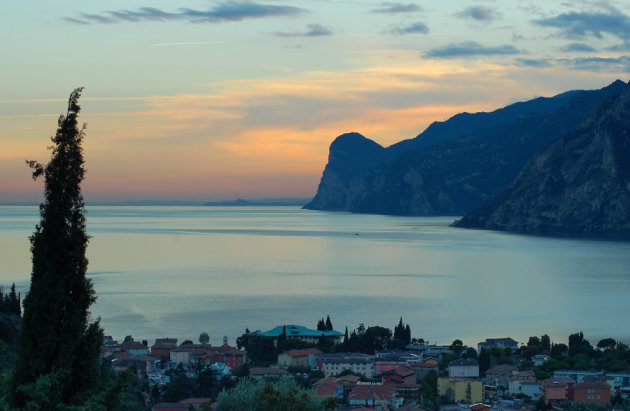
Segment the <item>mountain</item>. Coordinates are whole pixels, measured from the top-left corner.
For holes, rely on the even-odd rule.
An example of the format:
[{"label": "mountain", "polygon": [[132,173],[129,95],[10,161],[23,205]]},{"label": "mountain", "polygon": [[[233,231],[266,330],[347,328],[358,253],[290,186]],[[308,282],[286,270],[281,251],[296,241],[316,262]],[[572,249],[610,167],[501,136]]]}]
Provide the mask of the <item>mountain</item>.
[{"label": "mountain", "polygon": [[539,148],[576,129],[586,116],[604,99],[621,93],[626,84],[618,80],[603,89],[587,91],[579,90],[563,93],[551,98],[540,97],[529,101],[516,103],[489,113],[461,113],[444,122],[435,122],[415,138],[402,141],[386,148],[357,133],[344,134],[336,138],[330,146],[328,162],[323,173],[316,195],[304,208],[320,210],[337,210],[366,213],[405,215],[463,215],[477,208],[500,193],[516,176],[525,164]]},{"label": "mountain", "polygon": [[600,106],[578,129],[543,148],[530,160],[515,180],[497,197],[477,210],[463,217],[455,226],[538,233],[585,234],[613,233],[630,234],[630,83],[620,96],[607,98]]}]

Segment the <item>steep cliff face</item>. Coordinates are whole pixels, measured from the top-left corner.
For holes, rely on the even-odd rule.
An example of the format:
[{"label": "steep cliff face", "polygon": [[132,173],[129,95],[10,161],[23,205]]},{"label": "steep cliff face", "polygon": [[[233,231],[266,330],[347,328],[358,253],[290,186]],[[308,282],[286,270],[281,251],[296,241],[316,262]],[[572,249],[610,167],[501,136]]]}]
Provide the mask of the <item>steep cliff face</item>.
[{"label": "steep cliff face", "polygon": [[323,174],[316,196],[304,208],[310,209],[333,210],[349,210],[353,208],[353,201],[359,192],[363,190],[359,176],[376,165],[387,160],[385,150],[382,146],[358,133],[347,133],[336,138],[330,146],[328,162]]},{"label": "steep cliff face", "polygon": [[605,233],[630,233],[630,83],[619,97],[607,99],[578,129],[540,150],[528,163],[516,179],[495,199],[456,222],[455,226],[538,233],[588,234]]},{"label": "steep cliff face", "polygon": [[316,196],[305,208],[324,210],[341,210],[362,213],[409,215],[462,215],[475,209],[495,196],[512,181],[525,164],[539,148],[575,129],[593,108],[606,97],[620,94],[625,83],[617,81],[600,90],[567,92],[551,98],[539,98],[526,102],[514,104],[490,113],[459,114],[444,122],[434,123],[416,138],[398,143],[386,148],[356,133],[342,135],[331,144],[328,164],[325,169]]}]

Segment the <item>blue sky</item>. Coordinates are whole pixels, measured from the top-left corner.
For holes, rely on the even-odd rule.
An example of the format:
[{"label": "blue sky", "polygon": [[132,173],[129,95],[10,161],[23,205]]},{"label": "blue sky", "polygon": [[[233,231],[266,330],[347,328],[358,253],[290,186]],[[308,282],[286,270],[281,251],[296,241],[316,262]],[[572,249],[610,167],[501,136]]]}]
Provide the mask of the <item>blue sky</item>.
[{"label": "blue sky", "polygon": [[328,145],[339,134],[355,130],[384,145],[415,136],[433,121],[444,120],[461,111],[489,111],[512,102],[574,89],[600,88],[619,78],[627,82],[630,71],[630,3],[619,1],[447,1],[443,2],[317,1],[195,1],[23,2],[10,0],[3,8],[1,29],[3,58],[0,100],[0,135],[4,148],[0,154],[0,201],[32,201],[41,199],[41,182],[32,182],[24,158],[46,161],[50,135],[54,134],[57,115],[64,111],[66,98],[74,87],[85,86],[82,120],[88,123],[85,151],[88,172],[84,187],[87,201],[158,199],[216,200],[243,197],[313,196],[327,158]]}]

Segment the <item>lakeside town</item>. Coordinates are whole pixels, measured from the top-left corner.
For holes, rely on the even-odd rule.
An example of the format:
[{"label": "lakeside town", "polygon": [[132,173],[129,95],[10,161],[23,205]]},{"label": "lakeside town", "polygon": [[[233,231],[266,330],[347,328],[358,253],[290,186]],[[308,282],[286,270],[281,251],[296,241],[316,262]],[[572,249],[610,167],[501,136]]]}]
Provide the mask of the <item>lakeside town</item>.
[{"label": "lakeside town", "polygon": [[[322,409],[355,410],[375,409],[428,410],[469,410],[614,409],[630,409],[630,350],[626,344],[607,337],[592,345],[581,332],[569,336],[567,342],[551,342],[547,335],[529,337],[527,342],[519,342],[509,337],[487,338],[475,347],[467,347],[458,339],[447,345],[430,344],[419,338],[411,338],[411,331],[402,318],[393,330],[379,326],[360,326],[348,334],[334,330],[329,317],[319,321],[315,330],[301,325],[280,325],[268,331],[247,331],[232,344],[224,336],[222,345],[211,346],[207,332],[201,333],[197,342],[170,337],[158,338],[151,344],[128,336],[121,342],[105,336],[101,357],[117,372],[133,372],[142,384],[145,404],[153,411],[170,411],[226,409],[226,401],[234,401],[240,384],[248,384],[251,392],[255,384],[262,384],[269,393],[282,397],[275,385],[291,381],[295,397],[315,398]],[[312,409],[296,406],[287,409]]]}]

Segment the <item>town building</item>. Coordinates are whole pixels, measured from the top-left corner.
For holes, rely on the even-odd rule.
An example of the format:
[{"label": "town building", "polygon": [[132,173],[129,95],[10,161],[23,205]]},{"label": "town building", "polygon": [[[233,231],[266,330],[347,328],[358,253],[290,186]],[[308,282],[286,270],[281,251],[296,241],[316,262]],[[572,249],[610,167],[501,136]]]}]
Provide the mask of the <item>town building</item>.
[{"label": "town building", "polygon": [[537,354],[537,355],[532,356],[532,360],[533,364],[535,367],[540,366],[545,362],[552,358],[548,355],[541,354]]},{"label": "town building", "polygon": [[428,357],[434,357],[438,361],[445,355],[455,353],[450,346],[440,346],[432,344],[414,344],[406,346],[406,349],[417,354],[422,357],[423,361],[426,362]]},{"label": "town building", "polygon": [[482,348],[487,349],[492,348],[490,347],[496,346],[501,348],[505,348],[510,347],[513,351],[517,349],[519,343],[511,338],[507,337],[508,338],[488,338],[483,342],[478,343],[477,350],[480,354]]},{"label": "town building", "polygon": [[477,361],[465,359],[457,359],[452,361],[451,361],[448,367],[448,373],[450,378],[479,378],[479,365]]},{"label": "town building", "polygon": [[287,338],[293,338],[301,340],[311,344],[316,344],[319,340],[321,336],[332,339],[334,343],[340,343],[344,334],[334,330],[324,331],[315,330],[299,325],[283,325],[264,332],[259,331],[250,332],[249,335],[265,337],[269,337],[273,339],[275,344],[277,345],[277,341],[284,329],[285,330]]},{"label": "town building", "polygon": [[364,385],[358,385],[354,387],[348,398],[349,405],[352,407],[363,407],[371,409],[385,409],[398,408],[401,404],[403,402],[395,397],[396,389],[393,385],[373,385],[368,384]]},{"label": "town building", "polygon": [[607,373],[606,376],[613,379],[614,388],[623,392],[630,393],[630,372],[616,372],[614,373]]},{"label": "town building", "polygon": [[417,381],[423,380],[426,375],[431,371],[439,372],[439,364],[421,363],[412,363],[408,365],[416,371],[416,377]]},{"label": "town building", "polygon": [[392,370],[388,371],[383,374],[383,379],[385,383],[390,384],[416,384],[416,374],[415,370],[408,366],[402,365]]},{"label": "town building", "polygon": [[466,401],[467,402],[483,402],[483,384],[479,381],[468,379],[452,379],[443,377],[438,379],[438,394],[445,396],[452,396],[452,400],[457,403]]},{"label": "town building", "polygon": [[408,351],[396,350],[383,350],[375,353],[375,357],[373,361],[373,375],[380,375],[397,368],[402,365],[407,365],[412,362],[417,362],[421,357],[417,354]]},{"label": "town building", "polygon": [[350,370],[370,378],[373,376],[373,370],[372,363],[373,357],[367,354],[355,353],[327,353],[325,354],[320,354],[316,356],[317,369],[323,371],[327,376],[332,375],[337,375],[345,370]]},{"label": "town building", "polygon": [[150,347],[151,351],[151,355],[159,359],[169,359],[171,350],[177,347],[177,343],[178,339],[176,338],[158,338],[152,346]]},{"label": "town building", "polygon": [[595,377],[604,376],[604,371],[596,371],[574,370],[558,370],[553,373],[554,377],[563,378],[569,378],[573,380],[577,383],[583,382],[590,377]]},{"label": "town building", "polygon": [[606,382],[583,382],[575,385],[574,388],[574,394],[573,401],[577,403],[582,403],[599,405],[610,404],[611,388]]},{"label": "town building", "polygon": [[120,346],[121,351],[127,352],[132,356],[136,356],[149,355],[149,350],[147,346],[139,342],[130,339],[130,340],[123,342]]},{"label": "town building", "polygon": [[284,367],[294,366],[297,367],[307,367],[312,369],[316,367],[316,355],[322,354],[322,351],[314,348],[307,348],[309,349],[294,350],[290,350],[282,353],[278,355],[278,359],[277,361],[279,366]]},{"label": "town building", "polygon": [[546,404],[561,402],[572,401],[575,382],[573,379],[564,377],[553,377],[542,382],[542,386],[543,396]]},{"label": "town building", "polygon": [[535,375],[532,370],[526,370],[522,371],[514,371],[509,377],[509,387],[508,391],[510,395],[514,395],[522,393],[521,388],[521,383],[528,381],[536,381]]},{"label": "town building", "polygon": [[528,396],[533,399],[541,398],[542,392],[541,382],[534,380],[531,381],[521,381],[519,385],[520,393]]},{"label": "town building", "polygon": [[508,364],[503,364],[494,368],[487,370],[485,374],[485,381],[487,385],[494,386],[499,388],[508,389],[509,387],[509,379],[513,372],[518,371],[518,368]]}]

